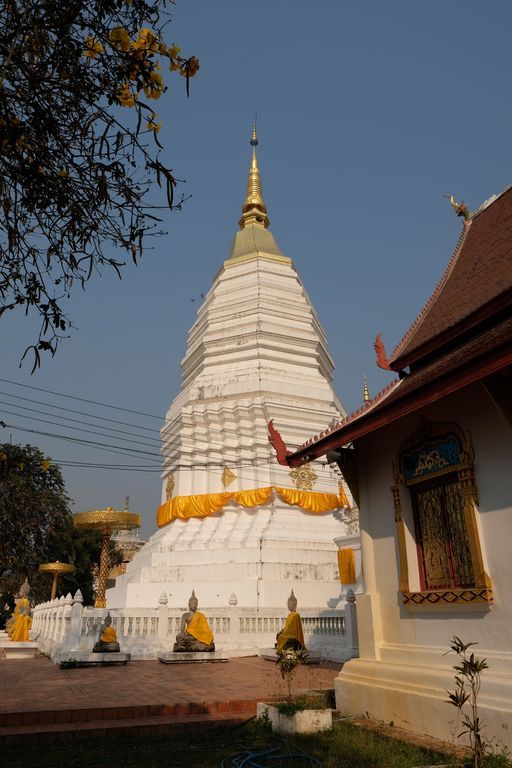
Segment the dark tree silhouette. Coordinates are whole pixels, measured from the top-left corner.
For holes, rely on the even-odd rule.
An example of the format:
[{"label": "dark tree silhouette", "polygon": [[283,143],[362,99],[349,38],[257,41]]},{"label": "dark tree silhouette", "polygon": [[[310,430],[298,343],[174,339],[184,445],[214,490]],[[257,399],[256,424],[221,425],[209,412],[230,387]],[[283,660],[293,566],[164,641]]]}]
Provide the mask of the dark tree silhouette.
[{"label": "dark tree silhouette", "polygon": [[33,371],[39,364],[42,349],[55,353],[59,340],[71,327],[64,307],[74,285],[84,287],[93,272],[107,265],[120,272],[125,254],[137,264],[148,235],[157,233],[159,204],[150,204],[149,193],[155,184],[161,187],[165,205],[172,209],[180,206],[184,197],[175,197],[176,180],[171,170],[159,160],[158,117],[151,104],[166,91],[165,79],[176,74],[183,76],[188,94],[190,80],[200,67],[196,57],[183,58],[178,47],[167,39],[170,0],[7,0],[0,4],[0,256],[0,315],[15,308],[38,312],[41,322],[38,338],[29,349],[33,355]]}]

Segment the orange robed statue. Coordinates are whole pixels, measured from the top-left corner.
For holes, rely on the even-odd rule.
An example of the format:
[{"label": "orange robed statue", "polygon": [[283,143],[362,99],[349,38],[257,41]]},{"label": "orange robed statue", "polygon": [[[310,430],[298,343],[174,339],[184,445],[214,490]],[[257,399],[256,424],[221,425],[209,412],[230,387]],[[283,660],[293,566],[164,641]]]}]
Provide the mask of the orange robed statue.
[{"label": "orange robed statue", "polygon": [[215,651],[214,637],[205,615],[197,610],[198,606],[198,601],[194,591],[193,591],[188,603],[189,611],[183,614],[180,625],[180,632],[176,637],[176,641],[173,648],[173,652],[211,652]]},{"label": "orange robed statue", "polygon": [[17,642],[22,641],[24,642],[29,641],[29,632],[32,622],[30,615],[30,602],[27,597],[30,591],[30,586],[28,582],[28,578],[26,578],[24,584],[20,587],[16,602],[15,609],[10,620],[8,622],[8,632],[10,640]]},{"label": "orange robed statue", "polygon": [[104,624],[100,627],[100,636],[93,648],[93,653],[117,653],[120,651],[120,647],[117,638],[116,630],[112,626],[112,619],[109,611],[105,618]]},{"label": "orange robed statue", "polygon": [[277,634],[275,647],[279,652],[289,648],[296,650],[300,650],[305,648],[304,636],[300,614],[296,611],[297,605],[297,600],[292,589],[288,602],[288,608],[290,612],[287,617],[285,625],[281,631]]}]

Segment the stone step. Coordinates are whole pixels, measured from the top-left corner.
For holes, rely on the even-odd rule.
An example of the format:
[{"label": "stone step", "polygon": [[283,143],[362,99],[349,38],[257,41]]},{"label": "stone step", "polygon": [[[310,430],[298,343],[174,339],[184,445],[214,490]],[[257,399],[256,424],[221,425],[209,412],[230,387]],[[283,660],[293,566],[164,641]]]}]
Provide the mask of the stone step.
[{"label": "stone step", "polygon": [[93,738],[106,738],[128,734],[147,735],[162,735],[174,732],[205,730],[217,727],[235,727],[254,718],[256,706],[252,712],[216,712],[204,714],[193,714],[174,716],[162,715],[120,719],[98,719],[78,722],[38,724],[0,727],[0,745],[36,743],[40,744],[76,740],[87,740]]},{"label": "stone step", "polygon": [[206,715],[242,714],[252,716],[256,713],[256,700],[233,700],[229,701],[197,702],[188,702],[169,704],[124,706],[99,708],[37,710],[18,712],[0,712],[0,729],[46,725],[71,725],[86,722],[91,723],[101,721],[132,721],[155,717],[186,718],[190,716]]}]

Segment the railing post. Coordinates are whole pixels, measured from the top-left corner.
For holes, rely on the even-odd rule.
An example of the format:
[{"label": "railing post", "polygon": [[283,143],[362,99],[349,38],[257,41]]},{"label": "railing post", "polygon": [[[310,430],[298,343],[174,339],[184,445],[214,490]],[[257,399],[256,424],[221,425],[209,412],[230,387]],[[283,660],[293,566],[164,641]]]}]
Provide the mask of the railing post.
[{"label": "railing post", "polygon": [[354,591],[350,588],[349,588],[346,595],[345,618],[345,641],[346,651],[351,654],[351,657],[359,657],[358,637],[356,607],[356,597]]},{"label": "railing post", "polygon": [[168,604],[168,598],[166,593],[164,590],[159,597],[158,614],[158,621],[157,636],[160,643],[165,644],[167,640],[168,626],[168,617],[169,613]]},{"label": "railing post", "polygon": [[229,604],[230,608],[229,613],[229,628],[228,645],[229,649],[240,647],[240,612],[237,607],[238,601],[237,596],[233,592],[229,599]]},{"label": "railing post", "polygon": [[67,650],[78,649],[80,641],[82,625],[83,605],[83,597],[81,591],[78,589],[74,596],[73,603],[70,614],[70,618],[69,633],[64,641],[63,646]]}]

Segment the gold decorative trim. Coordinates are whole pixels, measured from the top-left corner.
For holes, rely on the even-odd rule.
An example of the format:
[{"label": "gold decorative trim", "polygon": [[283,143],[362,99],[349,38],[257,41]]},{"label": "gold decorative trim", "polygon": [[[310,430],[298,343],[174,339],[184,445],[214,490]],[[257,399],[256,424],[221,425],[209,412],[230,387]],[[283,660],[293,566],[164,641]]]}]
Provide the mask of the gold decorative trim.
[{"label": "gold decorative trim", "polygon": [[165,487],[166,501],[169,501],[173,496],[174,491],[175,487],[175,481],[173,473],[169,473]]},{"label": "gold decorative trim", "polygon": [[404,605],[437,605],[470,604],[479,603],[492,604],[494,600],[492,588],[475,588],[457,589],[432,591],[410,592],[401,590]]},{"label": "gold decorative trim", "polygon": [[221,478],[223,485],[226,488],[236,480],[237,476],[229,467],[224,467],[223,472]]},{"label": "gold decorative trim", "polygon": [[309,464],[306,464],[292,470],[289,474],[294,483],[296,488],[302,490],[313,490],[318,476],[313,470]]}]

